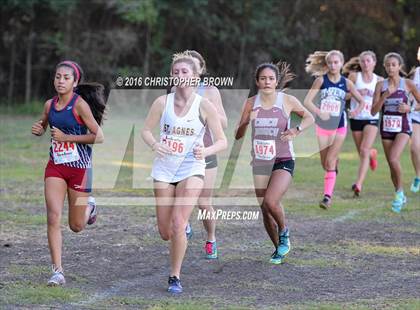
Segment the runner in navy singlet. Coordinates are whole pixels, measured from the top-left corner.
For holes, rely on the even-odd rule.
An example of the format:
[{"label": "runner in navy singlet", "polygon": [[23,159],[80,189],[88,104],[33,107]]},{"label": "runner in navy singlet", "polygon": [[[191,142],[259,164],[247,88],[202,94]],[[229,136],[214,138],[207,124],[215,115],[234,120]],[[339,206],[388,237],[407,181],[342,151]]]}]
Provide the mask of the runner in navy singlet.
[{"label": "runner in navy singlet", "polygon": [[55,74],[54,83],[57,96],[45,102],[43,115],[40,120],[34,123],[32,127],[32,134],[39,136],[43,135],[49,124],[51,134],[50,157],[45,172],[45,195],[48,223],[47,233],[52,263],[53,274],[47,284],[52,285],[63,285],[65,281],[61,260],[62,256],[62,238],[60,225],[65,196],[68,195],[69,213],[68,219],[70,228],[75,232],[79,232],[83,230],[86,224],[94,224],[97,212],[93,197],[88,197],[91,190],[92,149],[90,144],[103,142],[103,134],[100,126],[105,108],[104,88],[101,84],[91,83],[80,84],[83,78],[83,71],[77,63],[70,61],[63,61],[57,65]]},{"label": "runner in navy singlet", "polygon": [[[320,150],[320,157],[322,166],[325,171],[324,182],[324,194],[323,199],[319,202],[319,206],[324,209],[330,208],[332,203],[332,198],[336,182],[338,171],[338,158],[347,133],[347,123],[345,109],[345,102],[346,94],[349,93],[357,100],[358,106],[348,114],[352,117],[359,114],[365,105],[363,98],[357,90],[352,82],[341,75],[341,70],[344,63],[344,57],[341,51],[335,50],[327,52],[316,52],[308,57],[307,62],[306,71],[317,77],[314,82],[305,99],[304,104],[316,117],[316,130],[317,138]],[[319,91],[320,97],[315,104],[313,101]]]}]

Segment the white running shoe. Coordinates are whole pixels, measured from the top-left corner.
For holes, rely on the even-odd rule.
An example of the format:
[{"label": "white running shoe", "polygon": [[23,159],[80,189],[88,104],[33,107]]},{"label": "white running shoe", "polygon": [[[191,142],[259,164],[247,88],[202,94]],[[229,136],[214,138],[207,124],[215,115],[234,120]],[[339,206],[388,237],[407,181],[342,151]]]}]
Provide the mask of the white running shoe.
[{"label": "white running shoe", "polygon": [[49,280],[47,284],[49,286],[58,286],[63,285],[66,283],[64,275],[62,270],[57,269],[53,266],[52,271],[53,269],[53,274]]},{"label": "white running shoe", "polygon": [[97,208],[95,200],[95,198],[91,196],[89,196],[88,201],[88,206],[90,206],[92,207],[87,224],[90,225],[94,224],[96,222],[97,214]]}]

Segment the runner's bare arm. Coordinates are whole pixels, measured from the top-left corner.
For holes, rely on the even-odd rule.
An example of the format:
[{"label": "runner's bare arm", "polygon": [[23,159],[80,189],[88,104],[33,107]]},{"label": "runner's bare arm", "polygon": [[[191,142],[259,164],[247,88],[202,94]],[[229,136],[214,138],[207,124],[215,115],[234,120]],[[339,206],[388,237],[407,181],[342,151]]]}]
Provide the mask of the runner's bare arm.
[{"label": "runner's bare arm", "polygon": [[167,96],[161,96],[156,99],[153,103],[145,120],[144,125],[141,132],[141,135],[145,143],[152,148],[154,144],[158,143],[158,140],[155,139],[151,131],[159,124],[164,108],[165,100],[163,99]]},{"label": "runner's bare arm", "polygon": [[385,100],[389,95],[389,91],[387,89],[381,96],[381,90],[383,85],[383,81],[377,82],[375,89],[371,111],[371,115],[373,116],[377,114],[381,109],[383,105]]},{"label": "runner's bare arm", "polygon": [[321,77],[317,77],[319,78],[316,78],[306,96],[304,101],[304,105],[311,113],[315,115],[319,115],[321,113],[320,109],[312,102],[317,94],[318,93],[323,82],[323,78]]},{"label": "runner's bare arm", "polygon": [[302,119],[301,123],[299,125],[302,131],[310,127],[314,124],[315,120],[313,116],[301,103],[296,97],[288,95],[286,95],[286,105],[291,108],[289,108],[289,114],[290,116],[291,112],[295,113],[301,117]]},{"label": "runner's bare arm", "polygon": [[[351,72],[348,77],[348,80],[353,81],[351,82],[356,83],[357,76],[356,72]],[[348,93],[346,94],[346,98],[344,99],[349,100],[350,100],[352,96],[350,95],[352,94]]]},{"label": "runner's bare arm", "polygon": [[31,129],[32,134],[39,136],[42,136],[45,132],[46,127],[47,129],[48,123],[48,111],[49,111],[52,100],[47,100],[44,105],[44,109],[41,118],[32,125],[32,131]]},{"label": "runner's bare arm", "polygon": [[417,103],[414,109],[416,111],[420,111],[420,93],[415,84],[415,83],[411,80],[406,79],[406,83],[408,91],[411,92]]},{"label": "runner's bare arm", "polygon": [[160,140],[155,139],[153,135],[152,130],[158,126],[163,112],[165,107],[166,95],[157,98],[153,103],[145,120],[141,133],[144,142],[154,151],[160,156],[171,153],[171,152],[168,146],[159,142]]},{"label": "runner's bare arm", "polygon": [[302,131],[312,126],[315,121],[313,116],[299,101],[296,97],[289,95],[285,95],[285,106],[286,112],[289,117],[292,112],[303,118],[299,126],[300,130],[297,129],[297,127],[289,129],[282,133],[280,138],[284,141],[291,140],[296,136]]},{"label": "runner's bare arm", "polygon": [[253,104],[253,100],[252,98],[248,98],[244,105],[243,105],[241,118],[237,126],[235,133],[235,139],[238,140],[242,138],[245,134],[248,125],[250,121],[250,117],[252,109]]},{"label": "runner's bare arm", "polygon": [[350,94],[355,98],[358,103],[358,105],[356,109],[350,112],[350,117],[354,117],[360,113],[363,109],[365,105],[364,99],[356,88],[354,84],[351,80],[347,79],[346,78],[347,89],[348,89]]},{"label": "runner's bare arm", "polygon": [[221,97],[220,92],[216,87],[213,87],[207,90],[208,98],[214,105],[219,116],[220,121],[222,125],[222,128],[225,129],[227,128],[227,117],[224,109],[223,106]]}]

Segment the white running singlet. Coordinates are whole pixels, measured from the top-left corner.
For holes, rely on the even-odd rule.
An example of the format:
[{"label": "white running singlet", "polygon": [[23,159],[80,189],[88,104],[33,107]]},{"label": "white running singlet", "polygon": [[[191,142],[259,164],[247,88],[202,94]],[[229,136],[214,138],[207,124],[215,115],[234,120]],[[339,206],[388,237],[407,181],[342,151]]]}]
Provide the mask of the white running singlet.
[{"label": "white running singlet", "polygon": [[173,183],[181,181],[193,175],[205,175],[205,163],[204,159],[198,160],[194,157],[193,148],[199,145],[203,145],[203,139],[205,128],[200,116],[200,105],[202,98],[199,94],[193,94],[195,98],[189,110],[185,116],[179,117],[175,114],[174,107],[174,101],[175,93],[171,93],[167,95],[165,107],[160,122],[160,143],[165,144],[171,149],[172,153],[161,157],[157,156],[154,161],[151,176],[157,181],[169,183]]},{"label": "white running singlet", "polygon": [[[373,97],[377,81],[378,81],[378,76],[373,73],[373,78],[371,82],[367,83],[363,81],[362,73],[357,71],[357,75],[355,84],[355,88],[361,93],[363,98],[365,102],[365,105],[361,113],[360,113],[352,119],[359,120],[379,120],[379,112],[373,116],[371,114],[371,110],[373,102]],[[352,111],[356,109],[358,105],[358,102],[352,96],[351,101],[351,109]]]}]

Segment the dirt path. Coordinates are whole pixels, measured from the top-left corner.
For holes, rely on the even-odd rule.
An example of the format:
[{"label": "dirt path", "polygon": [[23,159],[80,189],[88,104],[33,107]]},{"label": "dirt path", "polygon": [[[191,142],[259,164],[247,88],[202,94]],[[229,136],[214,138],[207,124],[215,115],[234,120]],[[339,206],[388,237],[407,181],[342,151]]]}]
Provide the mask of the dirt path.
[{"label": "dirt path", "polygon": [[[185,292],[182,297],[170,297],[165,291],[168,272],[168,245],[159,239],[153,207],[126,206],[102,206],[98,223],[80,234],[71,233],[67,227],[64,232],[64,263],[69,288],[79,289],[84,293],[83,297],[68,304],[60,304],[66,308],[87,308],[120,306],[141,308],[173,302],[181,303],[188,302],[219,308],[231,306],[258,307],[277,307],[281,305],[296,305],[304,303],[349,302],[360,300],[375,300],[413,298],[420,299],[420,225],[416,218],[401,218],[400,224],[372,221],[353,221],[354,215],[351,211],[332,220],[318,217],[310,217],[291,212],[288,223],[291,230],[292,250],[286,262],[279,266],[270,265],[268,261],[273,249],[263,228],[261,216],[258,221],[222,221],[218,223],[218,237],[220,257],[219,261],[208,261],[203,258],[204,230],[194,214],[192,221],[195,234],[189,246],[183,268],[182,282]],[[7,295],[5,288],[16,282],[46,283],[48,275],[49,258],[45,224],[22,225],[18,227],[6,221],[2,226],[0,237],[1,245],[0,263],[2,276],[0,291]],[[18,207],[30,211],[35,215],[44,213],[42,204],[35,209],[31,203],[23,204]],[[229,210],[255,210],[255,208],[230,207]]]}]

